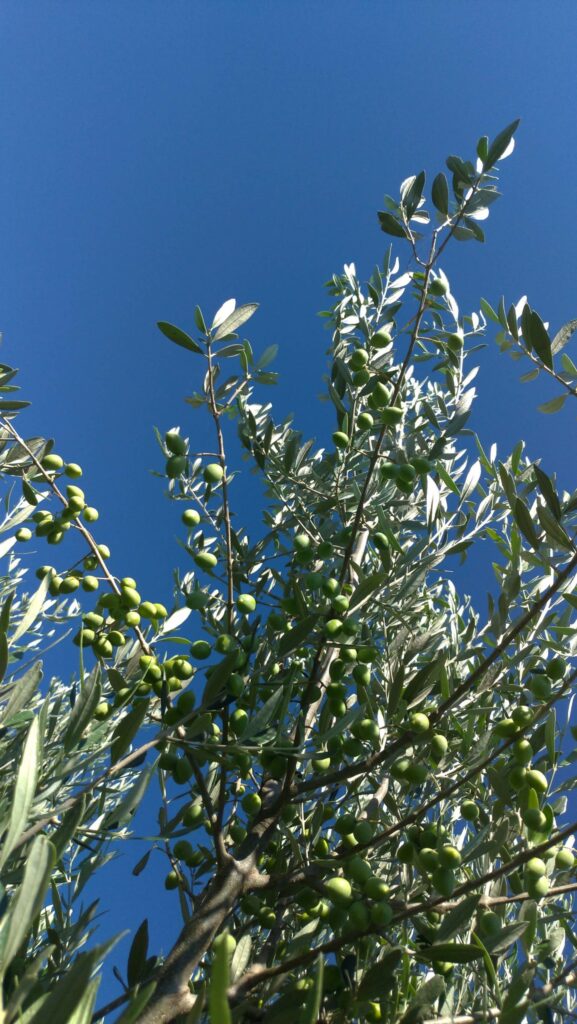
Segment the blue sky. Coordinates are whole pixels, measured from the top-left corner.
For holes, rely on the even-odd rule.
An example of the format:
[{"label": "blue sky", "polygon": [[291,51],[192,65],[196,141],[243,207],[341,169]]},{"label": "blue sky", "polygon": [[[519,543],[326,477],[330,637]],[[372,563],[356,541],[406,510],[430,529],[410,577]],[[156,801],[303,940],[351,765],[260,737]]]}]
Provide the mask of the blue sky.
[{"label": "blue sky", "polygon": [[[352,2],[146,0],[5,3],[0,9],[2,159],[0,163],[0,278],[2,361],[21,368],[20,382],[31,405],[25,431],[53,436],[65,457],[84,464],[87,496],[101,510],[101,536],[112,548],[115,572],[136,576],[148,597],[169,602],[172,565],[177,561],[178,516],[149,470],[162,468],[151,426],[191,429],[198,450],[212,444],[208,426],[181,401],[198,384],[196,362],[164,340],[154,325],[161,318],[191,329],[195,303],[211,315],[226,298],[262,303],[249,329],[256,351],[276,342],[281,383],[273,395],[279,417],[292,410],[305,434],[325,437],[332,426],[318,402],[329,339],[315,313],[327,304],[322,282],[352,259],[367,276],[387,245],[375,218],[385,192],[396,194],[401,180],[425,167],[431,180],[450,152],[469,157],[480,134],[493,135],[517,116],[523,118],[515,156],[502,166],[502,200],[492,209],[485,246],[460,246],[447,253],[445,266],[462,309],[477,309],[479,296],[515,301],[524,293],[554,329],[577,315],[575,235],[577,138],[575,117],[577,12],[572,1],[546,5],[529,0]],[[575,414],[571,406],[552,418],[536,413],[536,406],[554,393],[546,384],[519,385],[519,369],[497,353],[490,340],[480,357],[479,396],[472,423],[488,446],[495,439],[503,456],[520,437],[566,487],[574,486]],[[154,895],[148,874],[123,886],[124,903],[111,889],[138,857],[112,869],[102,903],[110,911],[99,934],[139,923],[148,904],[156,951],[176,930],[176,898]],[[237,508],[250,516],[250,501],[237,486]]]}]

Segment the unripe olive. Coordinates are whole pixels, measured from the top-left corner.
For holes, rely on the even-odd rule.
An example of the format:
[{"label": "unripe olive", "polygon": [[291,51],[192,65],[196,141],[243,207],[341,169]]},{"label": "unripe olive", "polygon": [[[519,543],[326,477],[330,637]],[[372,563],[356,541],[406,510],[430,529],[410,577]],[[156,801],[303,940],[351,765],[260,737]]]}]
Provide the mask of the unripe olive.
[{"label": "unripe olive", "polygon": [[357,418],[357,426],[359,430],[363,431],[368,430],[373,428],[374,424],[374,419],[372,415],[367,412],[362,412]]},{"label": "unripe olive", "polygon": [[349,881],[342,877],[338,876],[334,876],[327,879],[324,884],[325,890],[330,901],[338,906],[349,906],[352,896],[352,889]]},{"label": "unripe olive", "polygon": [[439,763],[442,760],[446,753],[448,748],[448,740],[443,734],[436,734],[431,737],[430,750],[431,756],[435,763]]},{"label": "unripe olive", "polygon": [[556,852],[555,861],[555,865],[558,870],[570,870],[574,867],[575,861],[575,857],[571,849],[567,847],[562,847]]},{"label": "unripe olive", "polygon": [[208,571],[213,569],[217,564],[217,557],[209,551],[201,550],[194,555],[194,560],[197,566],[202,569]]},{"label": "unripe olive", "polygon": [[349,362],[351,369],[355,370],[359,370],[365,367],[369,360],[369,353],[363,348],[359,348],[354,351],[350,357]]},{"label": "unripe olive", "polygon": [[187,444],[184,438],[183,439],[177,431],[170,431],[165,434],[164,439],[166,447],[172,455],[185,455],[187,451]]},{"label": "unripe olive", "polygon": [[124,618],[127,625],[131,627],[135,627],[138,626],[141,620],[140,614],[136,610],[131,610],[125,613]]},{"label": "unripe olive", "polygon": [[97,577],[90,575],[86,575],[82,580],[82,589],[87,592],[92,592],[98,589],[99,585],[99,581]]},{"label": "unripe olive", "polygon": [[546,668],[547,676],[554,681],[559,681],[564,677],[566,668],[566,663],[564,659],[560,657],[555,657],[547,663]]},{"label": "unripe olive", "polygon": [[178,759],[172,771],[172,775],[175,782],[181,785],[187,783],[192,776],[193,772],[192,767],[187,757],[183,756]]},{"label": "unripe olive", "polygon": [[186,862],[190,860],[193,855],[193,848],[190,842],[181,838],[174,844],[173,851],[173,855],[178,859]]},{"label": "unripe olive", "polygon": [[364,367],[359,370],[354,371],[352,375],[353,382],[356,387],[361,387],[365,385],[371,378],[370,370],[366,367]]},{"label": "unripe olive", "polygon": [[389,331],[383,327],[373,334],[370,340],[371,346],[377,349],[385,348],[392,343],[392,337]]},{"label": "unripe olive", "polygon": [[350,603],[349,599],[346,595],[342,594],[340,595],[336,595],[332,603],[332,607],[335,613],[339,614],[343,614],[348,610]]},{"label": "unripe olive", "polygon": [[97,629],[101,627],[104,622],[104,617],[95,612],[87,612],[83,617],[83,621],[87,626],[92,627]]},{"label": "unripe olive", "polygon": [[165,468],[167,476],[171,479],[175,479],[181,476],[186,471],[187,463],[187,459],[185,455],[173,455],[167,459]]},{"label": "unripe olive", "polygon": [[437,277],[429,280],[428,289],[429,293],[434,296],[439,297],[445,296],[449,292],[449,287],[446,281],[443,278]]},{"label": "unripe olive", "polygon": [[397,779],[404,779],[411,764],[410,758],[405,755],[398,758],[392,763],[390,771],[392,776]]},{"label": "unripe olive", "polygon": [[360,884],[365,884],[372,875],[371,869],[368,863],[360,856],[356,855],[346,860],[344,866],[344,872],[346,877]]},{"label": "unripe olive", "polygon": [[72,593],[78,589],[80,582],[78,578],[74,576],[68,576],[63,579],[60,588],[60,593],[66,593],[64,594]]},{"label": "unripe olive", "polygon": [[164,881],[164,885],[167,890],[173,890],[178,888],[180,881],[180,877],[177,871],[171,870],[166,876]]},{"label": "unripe olive", "polygon": [[439,851],[439,861],[441,866],[454,869],[460,866],[462,858],[460,852],[454,846],[447,844],[441,847]]},{"label": "unripe olive", "polygon": [[348,915],[348,924],[351,930],[358,931],[363,931],[367,929],[370,923],[369,910],[365,903],[360,900],[354,900],[349,908]]},{"label": "unripe olive", "polygon": [[203,474],[205,482],[212,485],[220,482],[224,476],[224,471],[222,466],[218,463],[210,463],[204,469]]},{"label": "unripe olive", "polygon": [[527,879],[527,892],[532,899],[539,900],[545,896],[546,896],[549,890],[549,880],[544,876],[539,877],[531,877]]},{"label": "unripe olive", "polygon": [[190,650],[193,657],[200,660],[204,660],[210,656],[212,649],[210,643],[203,639],[198,639],[192,643]]},{"label": "unripe olive", "polygon": [[325,624],[325,630],[328,636],[336,636],[342,629],[343,624],[341,620],[336,618],[333,618],[328,620]]},{"label": "unripe olive", "polygon": [[447,347],[453,351],[459,351],[463,348],[464,342],[464,333],[459,329],[458,331],[448,334],[446,340]]},{"label": "unripe olive", "polygon": [[501,738],[507,738],[515,734],[518,730],[518,726],[512,718],[505,718],[498,722],[493,729],[494,735]]},{"label": "unripe olive", "polygon": [[41,466],[48,471],[56,471],[60,469],[64,466],[64,460],[58,455],[54,453],[51,453],[44,456],[41,461]]},{"label": "unripe olive", "polygon": [[430,727],[430,721],[427,715],[421,712],[415,712],[410,715],[409,724],[411,731],[420,734],[427,732]]},{"label": "unripe olive", "polygon": [[334,829],[341,836],[352,834],[356,824],[356,818],[354,814],[350,813],[346,813],[339,816],[335,822]]},{"label": "unripe olive", "polygon": [[434,464],[427,458],[419,456],[416,456],[411,459],[411,464],[417,473],[422,474],[426,474],[430,472],[434,469]]},{"label": "unripe olive", "polygon": [[526,783],[526,778],[527,770],[525,766],[521,764],[517,764],[509,771],[508,780],[512,789],[518,792]]},{"label": "unripe olive", "polygon": [[353,735],[362,740],[372,742],[378,741],[380,737],[380,730],[377,722],[367,718],[356,722],[352,728]]},{"label": "unripe olive", "polygon": [[[390,923],[393,917],[393,911],[390,905],[384,902],[373,904],[370,909],[370,917],[373,924],[378,928],[386,928]],[[381,1019],[378,1017],[374,1017],[371,1019]]]},{"label": "unripe olive", "polygon": [[370,842],[374,834],[374,826],[367,820],[360,820],[355,826],[353,834],[358,843],[365,844]]},{"label": "unripe olive", "polygon": [[377,381],[371,392],[371,404],[373,408],[382,409],[388,406],[391,395],[390,389],[383,383],[381,381]]},{"label": "unripe olive", "polygon": [[256,599],[250,594],[241,594],[237,599],[237,608],[243,613],[248,614],[255,611],[256,605]]},{"label": "unripe olive", "polygon": [[105,544],[97,545],[97,549],[102,559],[106,560],[110,558],[111,554],[110,548]]},{"label": "unripe olive", "polygon": [[330,558],[333,552],[333,546],[329,540],[322,540],[319,545],[317,549],[317,553],[320,558]]},{"label": "unripe olive", "polygon": [[192,830],[200,826],[203,818],[203,806],[199,803],[192,803],[184,811],[181,819],[184,826]]},{"label": "unripe olive", "polygon": [[155,613],[154,617],[157,619],[162,619],[168,617],[168,612],[166,608],[162,603],[156,602],[155,605]]},{"label": "unripe olive", "polygon": [[381,879],[375,876],[371,876],[363,885],[363,891],[367,897],[376,901],[380,901],[386,898],[390,890],[388,884]]},{"label": "unripe olive", "polygon": [[451,896],[455,888],[456,882],[454,873],[449,867],[439,867],[432,873],[431,880],[434,887],[439,893],[439,894],[448,898]]},{"label": "unripe olive", "polygon": [[425,870],[430,871],[434,871],[439,866],[440,860],[437,850],[429,847],[425,847],[419,851],[418,858],[419,861]]},{"label": "unripe olive", "polygon": [[124,646],[126,643],[126,639],[122,632],[118,630],[113,630],[107,634],[107,638],[110,643],[114,646]]},{"label": "unripe olive", "polygon": [[536,674],[527,681],[526,686],[537,700],[548,700],[551,694],[551,682],[547,676],[540,674]]},{"label": "unripe olive", "polygon": [[148,619],[153,619],[157,618],[156,604],[149,601],[145,601],[138,604],[138,611],[141,617]]},{"label": "unripe olive", "polygon": [[405,842],[400,845],[397,850],[397,859],[402,863],[407,864],[412,862],[416,852],[413,844],[409,842]]},{"label": "unripe olive", "polygon": [[80,465],[76,463],[68,463],[64,469],[65,474],[70,478],[80,478],[83,473],[82,469]]},{"label": "unripe olive", "polygon": [[94,713],[94,718],[100,721],[105,720],[109,716],[112,711],[112,707],[105,701],[101,701],[96,707]]},{"label": "unripe olive", "polygon": [[332,439],[334,444],[336,448],[342,449],[346,449],[349,444],[349,437],[345,432],[341,431],[335,431],[332,435]]},{"label": "unripe olive", "polygon": [[526,776],[526,781],[528,785],[539,793],[543,794],[547,792],[548,786],[548,782],[546,776],[541,771],[534,769],[528,769]]},{"label": "unripe olive", "polygon": [[[61,528],[56,528],[50,530],[47,535],[47,542],[50,544],[57,544],[61,542],[63,538],[65,531]],[[39,533],[41,523],[35,532]]]},{"label": "unripe olive", "polygon": [[253,816],[257,814],[260,810],[262,805],[261,797],[257,793],[251,792],[244,795],[241,801],[241,805],[243,809],[248,815]]},{"label": "unripe olive", "polygon": [[479,919],[479,927],[482,933],[488,937],[494,937],[500,933],[502,928],[502,921],[498,914],[492,911],[487,911],[482,913]]},{"label": "unripe olive", "polygon": [[96,637],[94,630],[87,628],[82,628],[74,638],[74,643],[78,646],[90,646],[94,641]]},{"label": "unripe olive", "polygon": [[18,529],[16,533],[16,539],[20,542],[26,542],[32,539],[33,533],[29,528],[23,527]]},{"label": "unripe olive", "polygon": [[533,716],[533,713],[530,707],[526,705],[521,705],[512,710],[511,716],[513,720],[517,725],[522,726],[527,725],[531,720]]},{"label": "unripe olive", "polygon": [[196,526],[200,523],[200,514],[194,509],[188,509],[183,512],[181,517],[183,524],[190,528]]},{"label": "unripe olive", "polygon": [[105,637],[100,637],[93,643],[93,648],[98,657],[105,658],[111,657],[113,652],[113,647],[109,640]]},{"label": "unripe olive", "polygon": [[525,808],[522,812],[521,816],[525,826],[533,831],[541,832],[547,825],[547,817],[540,809],[531,807],[533,808]]},{"label": "unripe olive", "polygon": [[534,877],[539,877],[546,874],[546,864],[540,857],[532,857],[525,863],[525,873],[527,877],[533,876]]},{"label": "unripe olive", "polygon": [[230,727],[234,734],[238,736],[244,732],[248,724],[248,716],[247,711],[241,708],[237,708],[230,717]]},{"label": "unripe olive", "polygon": [[311,764],[314,771],[326,771],[331,765],[331,759],[329,755],[324,757],[318,757],[312,760]]},{"label": "unripe olive", "polygon": [[123,587],[122,589],[120,598],[122,606],[129,609],[137,609],[141,602],[141,596],[136,590],[131,587]]},{"label": "unripe olive", "polygon": [[519,739],[513,746],[513,754],[516,761],[521,765],[528,765],[532,759],[533,751],[531,744],[527,739]]}]

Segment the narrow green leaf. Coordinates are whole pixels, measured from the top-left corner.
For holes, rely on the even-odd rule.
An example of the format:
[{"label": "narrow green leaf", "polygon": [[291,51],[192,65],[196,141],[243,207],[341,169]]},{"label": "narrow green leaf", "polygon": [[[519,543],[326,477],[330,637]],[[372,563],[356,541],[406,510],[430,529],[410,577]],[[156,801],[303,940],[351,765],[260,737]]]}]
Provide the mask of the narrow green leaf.
[{"label": "narrow green leaf", "polygon": [[227,949],[226,942],[221,940],[216,947],[212,964],[208,996],[209,1019],[211,1024],[232,1024],[232,1017],[227,996],[227,991],[229,984],[229,953]]},{"label": "narrow green leaf", "polygon": [[319,618],[318,614],[314,613],[302,619],[294,628],[283,634],[278,643],[278,652],[279,656],[283,657],[291,651],[302,644],[315,628]]},{"label": "narrow green leaf", "polygon": [[471,962],[483,956],[482,950],[476,945],[462,943],[436,943],[425,948],[417,950],[413,954],[418,961],[441,961],[462,964]]},{"label": "narrow green leaf", "polygon": [[92,720],[94,712],[100,700],[101,691],[100,680],[100,668],[97,664],[89,675],[85,678],[80,687],[80,691],[68,719],[68,724],[63,740],[65,752],[69,752],[74,748],[85,730]]},{"label": "narrow green leaf", "polygon": [[38,769],[38,745],[39,729],[38,718],[34,717],[25,742],[16,780],[13,794],[8,828],[0,850],[0,869],[5,864],[21,834],[25,829],[36,789]]},{"label": "narrow green leaf", "polygon": [[539,315],[536,311],[531,311],[531,333],[530,338],[532,346],[537,354],[549,369],[553,368],[551,341],[547,331]]},{"label": "narrow green leaf", "polygon": [[410,184],[403,190],[402,199],[402,204],[407,218],[409,221],[417,209],[422,196],[425,183],[425,172],[422,171],[410,180]]},{"label": "narrow green leaf", "polygon": [[551,414],[561,410],[566,402],[569,392],[564,392],[552,399],[538,406],[538,410],[546,414]]},{"label": "narrow green leaf", "polygon": [[128,956],[127,965],[127,980],[129,987],[133,987],[140,979],[148,954],[149,935],[148,928],[148,921],[146,917],[137,930],[132,941]]},{"label": "narrow green leaf", "polygon": [[273,718],[283,701],[286,685],[281,685],[277,689],[267,700],[253,717],[250,718],[246,728],[242,735],[243,742],[250,737],[257,735],[262,732]]},{"label": "narrow green leaf", "polygon": [[378,999],[387,994],[394,986],[396,973],[402,958],[402,949],[394,948],[385,954],[367,969],[360,983],[358,990],[358,998],[364,1000]]},{"label": "narrow green leaf", "polygon": [[39,660],[22,676],[13,683],[13,689],[7,704],[0,715],[0,718],[6,725],[10,723],[23,708],[27,705],[37,689],[39,684],[42,679],[42,664]]},{"label": "narrow green leaf", "polygon": [[449,194],[447,178],[443,172],[440,172],[435,178],[432,185],[432,191],[431,195],[433,204],[445,217],[449,211]]},{"label": "narrow green leaf", "polygon": [[209,706],[222,691],[234,670],[237,663],[238,651],[231,651],[224,659],[211,669],[210,675],[207,679],[206,685],[203,693],[202,702],[204,706]]},{"label": "narrow green leaf", "polygon": [[206,335],[208,333],[205,321],[201,309],[197,304],[194,311],[194,317],[195,323],[197,327],[202,333]]},{"label": "narrow green leaf", "polygon": [[520,376],[520,381],[524,383],[531,382],[539,377],[540,371],[538,367],[531,370],[524,374]]},{"label": "narrow green leaf", "polygon": [[0,969],[3,975],[20,948],[36,917],[43,907],[52,869],[55,862],[55,851],[50,841],[43,834],[35,837],[27,853],[23,880],[12,899],[9,911],[10,918],[3,948],[0,952]]},{"label": "narrow green leaf", "polygon": [[[108,942],[96,947],[88,952],[79,954],[60,980],[51,989],[49,997],[42,1007],[42,1017],[38,1016],[38,1023],[49,1021],[58,1021],[58,1024],[75,1024],[76,1020],[75,1015],[82,1004],[85,992],[91,981],[92,975],[105,956],[116,943],[121,936],[117,936]],[[37,1024],[35,1018],[32,1024]]]},{"label": "narrow green leaf", "polygon": [[131,711],[126,714],[120,721],[113,732],[111,744],[111,764],[115,764],[128,749],[132,741],[136,735],[146,715],[148,707],[147,701],[143,701],[135,703]]},{"label": "narrow green leaf", "polygon": [[57,829],[51,834],[51,840],[54,846],[57,861],[67,848],[73,836],[83,820],[87,804],[87,798],[84,797],[76,802],[63,817],[61,822]]},{"label": "narrow green leaf", "polygon": [[522,499],[517,497],[513,506],[512,510],[515,521],[523,534],[534,549],[538,548],[539,544],[538,534],[535,530],[532,517],[528,507]]},{"label": "narrow green leaf", "polygon": [[480,307],[483,313],[488,320],[491,320],[496,323],[499,323],[499,318],[496,313],[486,299],[480,298]]},{"label": "narrow green leaf", "polygon": [[573,379],[577,378],[577,367],[571,359],[567,353],[561,353],[561,361],[565,375],[569,376],[572,380]]},{"label": "narrow green leaf", "polygon": [[51,577],[46,576],[41,582],[38,588],[28,601],[25,612],[20,622],[14,632],[9,642],[10,647],[14,644],[28,631],[40,614],[45,602]]},{"label": "narrow green leaf", "polygon": [[309,991],[303,1011],[302,1020],[304,1024],[316,1024],[320,1014],[323,991],[324,963],[324,957],[320,953],[317,959],[317,965],[313,987]]},{"label": "narrow green leaf", "polygon": [[418,1024],[423,1019],[423,1015],[427,1008],[432,1007],[445,992],[445,983],[442,977],[435,975],[432,977],[422,982],[401,1019],[399,1024]]},{"label": "narrow green leaf", "polygon": [[259,303],[250,303],[238,307],[219,325],[213,336],[213,341],[217,342],[223,338],[235,332],[241,326],[252,317],[258,308]]},{"label": "narrow green leaf", "polygon": [[[143,1011],[148,1004],[157,986],[157,981],[152,981],[143,987],[133,996],[129,1005],[114,1024],[136,1024]],[[186,1018],[186,1024],[189,1024],[189,1018]],[[197,1003],[194,1004],[196,1009]]]},{"label": "narrow green leaf", "polygon": [[177,345],[196,354],[202,354],[203,351],[200,345],[196,342],[187,334],[179,328],[167,322],[159,321],[157,325],[161,332],[170,340]]},{"label": "narrow green leaf", "polygon": [[5,675],[8,664],[8,647],[6,634],[4,631],[0,631],[0,682],[3,680]]},{"label": "narrow green leaf", "polygon": [[551,350],[554,355],[558,353],[568,342],[577,329],[577,319],[573,319],[566,324],[557,332],[552,341],[551,346]]},{"label": "narrow green leaf", "polygon": [[230,970],[231,974],[231,982],[235,982],[244,972],[249,964],[252,948],[252,940],[250,934],[247,933],[240,938],[238,942],[232,958],[231,966]]},{"label": "narrow green leaf", "polygon": [[486,160],[483,161],[483,167],[485,171],[493,167],[496,162],[500,159],[507,149],[521,120],[516,119],[495,137],[488,149]]},{"label": "narrow green leaf", "polygon": [[444,941],[452,937],[464,924],[468,924],[471,920],[476,911],[481,896],[477,894],[466,897],[443,917],[442,922],[436,934],[438,941]]},{"label": "narrow green leaf", "polygon": [[395,237],[407,238],[407,234],[404,227],[391,213],[384,211],[379,211],[378,216],[381,229],[384,232]]},{"label": "narrow green leaf", "polygon": [[149,762],[141,771],[135,782],[126,793],[118,805],[114,807],[106,814],[103,825],[104,828],[112,827],[112,823],[118,823],[118,827],[131,817],[135,810],[139,807],[156,768],[158,756],[153,761]]},{"label": "narrow green leaf", "polygon": [[488,952],[493,956],[499,955],[505,952],[515,942],[522,937],[529,926],[529,922],[520,921],[513,924],[504,926],[496,936],[484,938],[484,943]]}]

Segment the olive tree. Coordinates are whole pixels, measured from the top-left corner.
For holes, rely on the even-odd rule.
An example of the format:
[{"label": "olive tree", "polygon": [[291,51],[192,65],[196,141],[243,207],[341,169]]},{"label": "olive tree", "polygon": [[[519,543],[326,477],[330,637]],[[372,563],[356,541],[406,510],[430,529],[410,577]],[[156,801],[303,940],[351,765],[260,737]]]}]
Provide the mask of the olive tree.
[{"label": "olive tree", "polygon": [[[4,1022],[177,1022],[395,1022],[565,1019],[574,1015],[577,983],[573,839],[577,824],[566,809],[572,788],[571,713],[575,666],[576,494],[565,493],[521,442],[504,461],[467,427],[475,395],[473,353],[489,328],[502,349],[533,362],[529,376],[552,374],[562,391],[542,408],[551,413],[576,392],[577,368],[563,350],[577,324],[574,320],[553,337],[527,300],[461,313],[441,261],[447,245],[484,239],[481,225],[497,195],[497,164],[512,152],[516,121],[493,140],[480,138],[473,163],[451,155],[426,200],[424,172],[403,181],[398,202],[387,195],[379,226],[395,240],[366,284],[352,263],[327,283],[332,305],[323,315],[332,333],[326,389],[335,431],[325,447],[303,438],[290,419],[278,424],[259,392],[274,382],[271,347],[258,358],[239,332],[258,307],[226,301],[209,323],[197,306],[191,334],[163,321],[162,334],[185,350],[201,384],[186,402],[212,419],[215,451],[195,454],[180,426],[158,433],[168,497],[181,511],[184,568],[176,570],[174,609],[141,597],[136,578],[116,576],[109,550],[95,537],[97,513],[73,479],[81,473],[41,439],[24,440],[14,425],[21,403],[0,399],[2,472],[22,480],[22,497],[8,500],[5,532],[30,519],[37,536],[64,547],[66,568],[39,567],[40,589],[27,595],[19,542],[33,535],[26,525],[6,542],[1,623],[2,902],[0,942]],[[160,786],[158,833],[134,873],[146,872],[150,855],[166,860],[165,887],[175,917],[173,945],[150,956],[147,920],[134,934],[119,998],[97,1006],[98,972],[114,940],[86,949],[94,910],[76,907],[82,888],[124,839],[153,776]],[[39,686],[38,652],[74,622],[76,681]],[[263,483],[266,507],[247,531],[234,514],[242,455]],[[496,584],[482,613],[467,594],[467,560],[484,540],[483,558],[492,559]],[[3,366],[2,391],[14,373]]]}]

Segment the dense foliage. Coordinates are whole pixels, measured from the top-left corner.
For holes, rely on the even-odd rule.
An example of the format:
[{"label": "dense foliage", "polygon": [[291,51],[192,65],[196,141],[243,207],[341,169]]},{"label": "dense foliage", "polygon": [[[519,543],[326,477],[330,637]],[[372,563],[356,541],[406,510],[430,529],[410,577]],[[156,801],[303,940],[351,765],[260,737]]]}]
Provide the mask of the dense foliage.
[{"label": "dense foliage", "polygon": [[[440,262],[448,242],[483,241],[481,225],[498,194],[496,164],[511,152],[516,122],[493,140],[480,139],[475,164],[452,155],[434,180],[427,210],[424,172],[403,182],[399,202],[387,196],[379,225],[396,240],[365,285],[351,263],[327,284],[333,305],[323,316],[332,333],[326,397],[336,419],[331,445],[319,449],[257,398],[261,388],[274,383],[271,348],[258,359],[238,333],[257,307],[225,302],[208,327],[198,307],[193,336],[163,321],[159,329],[205,367],[201,389],[185,401],[212,417],[216,452],[196,456],[180,427],[159,435],[169,499],[180,504],[187,571],[177,572],[174,610],[142,597],[135,578],[115,576],[109,550],[95,537],[97,513],[75,480],[82,474],[40,438],[22,439],[14,424],[23,403],[8,397],[14,372],[2,366],[0,471],[23,488],[6,496],[0,623],[0,803],[2,827],[0,949],[3,1024],[118,1022],[389,1022],[565,1019],[575,1011],[574,832],[566,798],[574,786],[570,724],[574,678],[577,494],[565,494],[521,442],[504,461],[467,427],[475,392],[471,357],[488,326],[497,325],[497,343],[555,378],[563,391],[543,409],[554,412],[575,389],[577,369],[564,352],[577,320],[553,337],[526,301],[462,314]],[[166,898],[183,923],[166,957],[149,956],[147,921],[136,932],[125,972],[126,989],[112,1005],[95,1010],[98,971],[112,944],[89,947],[95,906],[80,910],[81,890],[123,838],[154,774],[161,787],[156,855],[167,858]],[[252,535],[236,521],[229,431],[263,481],[268,504]],[[67,673],[76,663],[76,681],[41,684],[39,654],[72,625],[77,649],[73,659],[58,648]],[[61,567],[39,567],[40,588],[30,594],[21,550],[33,533],[62,548]],[[483,614],[461,590],[469,560],[493,559],[496,587]]]}]

